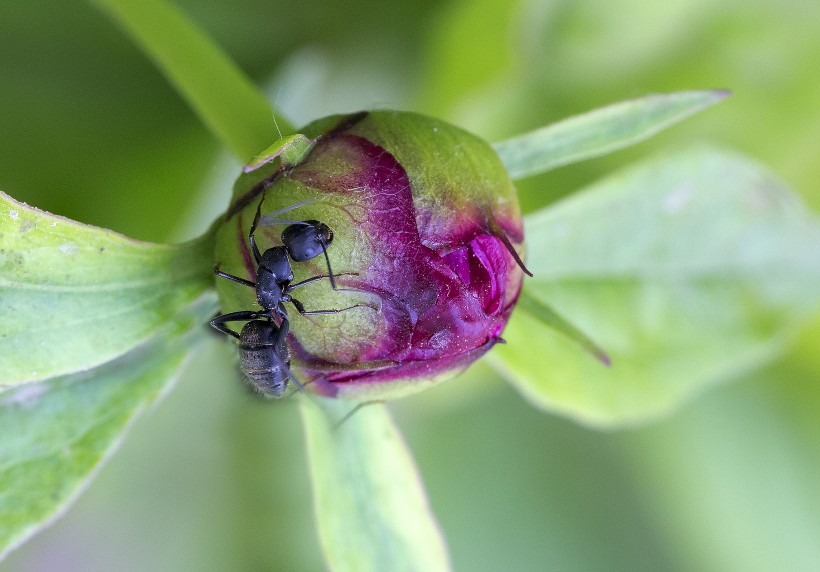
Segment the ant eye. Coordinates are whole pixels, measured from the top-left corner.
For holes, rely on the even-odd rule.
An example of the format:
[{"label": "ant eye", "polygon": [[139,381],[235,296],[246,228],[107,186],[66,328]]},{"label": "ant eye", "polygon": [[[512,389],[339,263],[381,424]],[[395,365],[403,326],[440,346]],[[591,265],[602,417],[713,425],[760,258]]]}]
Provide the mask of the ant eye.
[{"label": "ant eye", "polygon": [[[254,268],[246,246],[249,221],[258,221],[260,226],[282,225],[281,242],[300,280],[281,289],[282,300],[301,314],[290,323],[288,346],[292,352],[294,373],[309,391],[325,396],[352,399],[384,399],[412,393],[462,371],[499,341],[520,292],[524,274],[523,224],[515,189],[498,156],[486,142],[454,126],[412,113],[377,111],[322,119],[300,130],[312,146],[300,161],[286,169],[248,170],[237,183],[235,202],[217,235],[217,257],[228,268]],[[240,304],[227,290],[237,285],[221,280],[220,292],[225,308],[245,308],[256,302],[251,288],[240,288],[246,296]],[[264,204],[255,198],[264,193]]]}]

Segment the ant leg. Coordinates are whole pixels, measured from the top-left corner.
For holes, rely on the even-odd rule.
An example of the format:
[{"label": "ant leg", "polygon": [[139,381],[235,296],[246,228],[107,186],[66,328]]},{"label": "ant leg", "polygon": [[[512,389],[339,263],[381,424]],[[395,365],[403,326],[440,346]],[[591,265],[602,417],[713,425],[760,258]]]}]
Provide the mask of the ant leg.
[{"label": "ant leg", "polygon": [[[332,277],[328,275],[319,275],[307,279],[294,284],[289,285],[286,292],[291,292],[295,289],[300,287],[322,279],[328,279]],[[339,276],[358,276],[358,273],[342,273],[344,274],[339,274]],[[347,289],[344,290],[347,291]]]},{"label": "ant leg", "polygon": [[337,288],[329,257],[327,251],[327,246],[324,240],[321,240],[320,245],[321,243],[322,250],[327,264],[328,270],[328,277],[330,281],[332,290],[337,290]]},{"label": "ant leg", "polygon": [[259,265],[261,258],[261,254],[255,240],[255,232],[260,219],[262,205],[266,196],[266,192],[263,192],[254,217],[249,233],[249,240],[254,258],[257,265]]},{"label": "ant leg", "polygon": [[[283,319],[276,333],[273,346],[276,350],[286,344],[286,339],[289,332],[289,322],[287,319]],[[287,363],[282,362],[278,356],[278,352],[274,350],[274,354],[279,362],[283,370],[292,381],[299,391],[304,394],[305,390],[304,386],[291,371]]]},{"label": "ant leg", "polygon": [[209,322],[211,326],[221,332],[236,338],[239,339],[239,334],[226,326],[225,323],[235,321],[247,321],[256,319],[260,317],[260,313],[252,311],[238,311],[240,312],[235,312],[216,316]]},{"label": "ant leg", "polygon": [[355,305],[340,309],[317,310],[311,311],[305,310],[303,304],[298,300],[291,298],[290,302],[295,306],[300,315],[306,316],[311,315],[323,315],[338,314],[342,312],[356,308],[363,307],[374,309],[373,307],[366,304],[355,304]]},{"label": "ant leg", "polygon": [[384,404],[386,402],[383,400],[370,400],[368,401],[360,402],[339,420],[333,425],[332,430],[334,432],[338,431],[344,423],[350,419],[356,413],[364,407],[368,405],[380,404]]},{"label": "ant leg", "polygon": [[247,280],[242,278],[225,273],[220,270],[219,265],[214,268],[214,274],[219,277],[225,278],[243,285],[256,289],[257,287],[256,283]]},{"label": "ant leg", "polygon": [[[314,311],[307,311],[300,301],[291,297],[290,300],[301,315],[320,315],[337,314],[344,311],[356,308],[369,308],[377,312],[381,312],[381,306],[375,306],[365,303],[360,303],[341,309],[320,310]],[[287,288],[285,293],[288,294],[297,288],[322,279],[329,278],[327,275],[320,275],[299,282],[291,285]],[[357,290],[344,288],[337,291],[353,292],[357,292]],[[346,276],[348,275],[357,276],[359,273],[343,273],[338,276]]]},{"label": "ant leg", "polygon": [[237,339],[240,337],[238,333],[232,330],[225,325],[224,324],[225,320],[221,319],[225,316],[217,314],[209,323],[211,326],[220,332],[231,336]]},{"label": "ant leg", "polygon": [[[332,272],[326,250],[324,250],[324,243],[323,248],[327,261],[330,274],[316,276],[291,285],[288,288],[288,293],[299,287],[321,279],[330,279],[332,290],[340,292],[361,292],[363,291],[353,288],[346,288],[338,287],[335,281],[335,277],[346,276],[359,276],[359,273],[355,272],[348,272],[336,274]],[[378,310],[380,308],[373,308]]]}]

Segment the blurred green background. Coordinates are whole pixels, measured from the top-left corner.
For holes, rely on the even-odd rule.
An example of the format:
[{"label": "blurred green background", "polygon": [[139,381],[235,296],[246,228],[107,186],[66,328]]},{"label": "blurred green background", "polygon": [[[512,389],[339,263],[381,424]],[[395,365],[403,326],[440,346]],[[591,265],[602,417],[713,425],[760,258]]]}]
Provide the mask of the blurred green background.
[{"label": "blurred green background", "polygon": [[[527,210],[543,206],[640,157],[703,140],[732,146],[766,163],[818,210],[820,170],[820,4],[809,0],[708,2],[482,0],[455,2],[180,0],[179,4],[223,46],[297,124],[328,113],[375,107],[409,108],[446,118],[493,141],[608,103],[655,92],[729,87],[736,95],[720,105],[638,147],[522,182],[520,189]],[[790,354],[762,370],[708,392],[658,424],[611,433],[592,431],[534,409],[482,363],[456,381],[393,406],[418,462],[458,570],[614,570],[749,571],[820,570],[820,320],[813,321]],[[318,570],[323,566],[316,539],[296,402],[260,403],[239,385],[231,346],[214,337],[196,354],[174,392],[152,412],[138,421],[122,448],[65,517],[8,558],[0,570]],[[83,2],[55,0],[0,1],[0,189],[39,208],[151,241],[194,237],[225,206],[236,167],[152,66],[116,28]]]}]

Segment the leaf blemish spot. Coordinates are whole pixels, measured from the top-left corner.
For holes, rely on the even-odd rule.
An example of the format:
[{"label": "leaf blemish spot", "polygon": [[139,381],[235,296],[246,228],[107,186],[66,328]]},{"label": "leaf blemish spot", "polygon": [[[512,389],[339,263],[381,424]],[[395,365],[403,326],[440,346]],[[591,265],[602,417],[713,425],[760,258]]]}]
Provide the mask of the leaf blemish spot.
[{"label": "leaf blemish spot", "polygon": [[663,210],[671,215],[679,212],[690,202],[693,194],[691,185],[682,185],[671,192],[663,199]]},{"label": "leaf blemish spot", "polygon": [[47,388],[44,384],[38,383],[26,385],[7,395],[2,401],[2,405],[14,405],[29,409],[35,406],[39,401],[39,397],[47,392]]},{"label": "leaf blemish spot", "polygon": [[17,220],[19,216],[19,212],[16,210],[10,210],[9,213],[9,218],[12,220]]}]

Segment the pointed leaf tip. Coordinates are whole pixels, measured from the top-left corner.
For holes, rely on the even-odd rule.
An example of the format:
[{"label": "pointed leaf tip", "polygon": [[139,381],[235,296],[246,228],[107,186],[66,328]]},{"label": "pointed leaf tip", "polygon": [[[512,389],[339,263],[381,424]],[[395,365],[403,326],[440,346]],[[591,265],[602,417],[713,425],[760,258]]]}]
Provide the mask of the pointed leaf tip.
[{"label": "pointed leaf tip", "polygon": [[573,341],[607,367],[611,366],[612,360],[606,352],[584,333],[564,318],[550,306],[523,290],[517,304],[519,311],[523,311],[534,317],[547,326],[566,336]]}]

